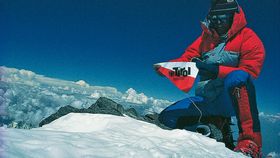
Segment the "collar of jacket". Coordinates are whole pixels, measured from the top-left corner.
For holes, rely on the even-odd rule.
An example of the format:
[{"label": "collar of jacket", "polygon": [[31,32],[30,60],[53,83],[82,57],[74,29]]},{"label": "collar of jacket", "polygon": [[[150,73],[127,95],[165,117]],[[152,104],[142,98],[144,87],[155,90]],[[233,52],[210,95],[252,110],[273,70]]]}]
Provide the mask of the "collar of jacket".
[{"label": "collar of jacket", "polygon": [[[234,16],[233,22],[231,27],[228,32],[227,42],[230,39],[244,28],[246,27],[247,23],[244,12],[243,11],[241,7],[239,5],[239,13],[235,13]],[[220,41],[220,37],[219,36],[215,30],[211,30],[209,29],[207,20],[206,20],[202,22],[201,21],[201,26],[203,31],[202,36],[203,38],[210,37],[211,40],[215,42],[215,43]]]}]

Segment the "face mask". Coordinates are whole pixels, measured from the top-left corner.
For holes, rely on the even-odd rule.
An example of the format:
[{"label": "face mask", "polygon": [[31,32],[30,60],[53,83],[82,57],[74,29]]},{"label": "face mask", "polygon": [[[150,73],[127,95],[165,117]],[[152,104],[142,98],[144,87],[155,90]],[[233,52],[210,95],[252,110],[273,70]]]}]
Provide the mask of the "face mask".
[{"label": "face mask", "polygon": [[209,26],[210,28],[215,30],[220,36],[223,35],[225,35],[227,33],[231,26],[233,21],[233,15],[231,14],[224,14],[220,15],[210,15],[209,14],[208,19],[210,23]]}]

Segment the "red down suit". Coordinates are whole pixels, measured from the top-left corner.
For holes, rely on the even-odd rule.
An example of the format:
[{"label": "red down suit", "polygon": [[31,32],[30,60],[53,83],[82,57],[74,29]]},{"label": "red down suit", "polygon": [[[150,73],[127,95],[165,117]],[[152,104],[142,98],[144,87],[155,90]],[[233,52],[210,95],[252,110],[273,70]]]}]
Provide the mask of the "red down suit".
[{"label": "red down suit", "polygon": [[[239,62],[237,67],[226,66],[222,65],[219,66],[219,72],[218,76],[223,79],[226,75],[235,70],[243,70],[249,73],[252,77],[257,78],[260,73],[263,63],[265,55],[265,50],[263,45],[261,41],[254,31],[246,27],[247,23],[243,10],[239,7],[239,13],[235,13],[232,26],[228,32],[227,42],[224,48],[225,51],[229,51],[239,53]],[[179,58],[171,61],[190,61],[194,57],[200,57],[203,53],[208,52],[212,50],[220,43],[220,39],[218,34],[214,32],[209,30],[207,26],[202,21],[201,25],[203,30],[202,35],[195,40],[185,51],[183,55]]]},{"label": "red down suit", "polygon": [[[241,7],[239,7],[239,12],[234,14],[233,22],[231,27],[228,32],[226,40],[221,41],[221,39],[217,33],[207,27],[207,20],[201,23],[203,31],[200,37],[199,37],[187,48],[182,56],[170,61],[191,61],[192,58],[197,57],[202,58],[204,62],[209,63],[219,64],[219,69],[218,78],[213,80],[199,82],[196,87],[196,96],[184,99],[173,104],[162,111],[159,116],[159,119],[162,123],[171,128],[178,128],[178,120],[183,117],[199,115],[198,111],[193,105],[194,101],[201,109],[203,115],[216,115],[233,116],[220,110],[223,108],[231,108],[237,118],[239,130],[238,144],[242,144],[243,140],[252,140],[260,149],[262,145],[259,120],[256,100],[255,89],[253,83],[253,79],[258,77],[262,68],[265,56],[265,50],[261,40],[259,38],[254,31],[247,27],[246,28],[247,23],[244,13]],[[231,104],[219,100],[227,98]]]}]

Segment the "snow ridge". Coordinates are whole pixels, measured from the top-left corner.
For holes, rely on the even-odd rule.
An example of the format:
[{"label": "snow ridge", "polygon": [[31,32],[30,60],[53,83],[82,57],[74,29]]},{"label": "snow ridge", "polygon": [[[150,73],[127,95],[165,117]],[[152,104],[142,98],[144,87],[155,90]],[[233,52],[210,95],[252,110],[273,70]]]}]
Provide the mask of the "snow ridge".
[{"label": "snow ridge", "polygon": [[100,114],[83,114],[71,113],[43,127],[30,130],[1,128],[2,132],[6,132],[4,151],[4,157],[39,157],[46,158],[51,157],[56,158],[95,157],[142,157],[165,158],[173,157],[176,158],[204,157],[215,158],[222,158],[226,157],[233,158],[245,157],[239,153],[236,153],[226,148],[224,144],[216,142],[215,140],[205,137],[197,133],[189,132],[185,130],[164,130],[152,124],[136,120],[129,117],[124,117]]}]

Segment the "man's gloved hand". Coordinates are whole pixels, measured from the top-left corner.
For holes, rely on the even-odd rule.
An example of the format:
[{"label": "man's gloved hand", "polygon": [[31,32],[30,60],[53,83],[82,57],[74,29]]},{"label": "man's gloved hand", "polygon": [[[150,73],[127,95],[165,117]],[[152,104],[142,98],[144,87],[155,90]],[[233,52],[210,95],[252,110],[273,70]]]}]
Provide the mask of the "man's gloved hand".
[{"label": "man's gloved hand", "polygon": [[199,70],[198,74],[201,76],[201,80],[203,80],[216,79],[218,75],[219,71],[219,65],[215,64],[207,64],[203,62],[199,59],[197,58],[193,58],[192,61],[196,63],[196,66]]},{"label": "man's gloved hand", "polygon": [[161,66],[157,65],[154,65],[153,67],[155,71],[159,76],[164,77],[164,75],[162,73],[158,71]]}]

